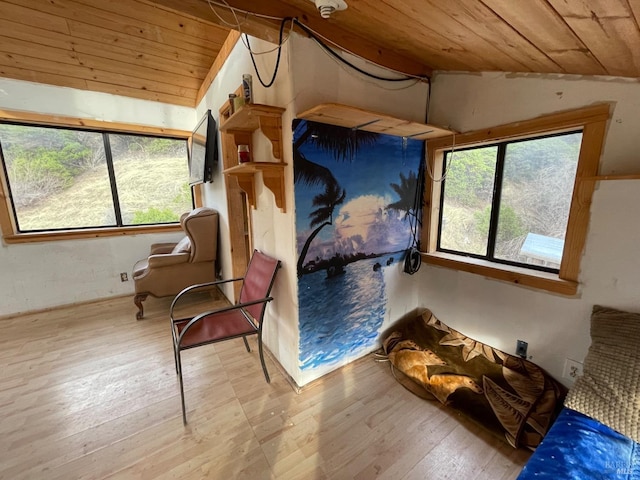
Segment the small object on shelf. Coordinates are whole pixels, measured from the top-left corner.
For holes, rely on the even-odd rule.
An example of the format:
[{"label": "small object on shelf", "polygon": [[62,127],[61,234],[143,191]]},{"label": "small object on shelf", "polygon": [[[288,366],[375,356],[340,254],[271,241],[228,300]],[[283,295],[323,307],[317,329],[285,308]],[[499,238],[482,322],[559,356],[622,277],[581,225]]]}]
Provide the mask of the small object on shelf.
[{"label": "small object on shelf", "polygon": [[239,96],[235,96],[233,100],[233,111],[234,113],[241,109],[244,106],[245,102],[244,98]]},{"label": "small object on shelf", "polygon": [[250,155],[249,146],[247,145],[238,145],[237,149],[238,155],[238,162],[241,163],[246,163],[250,162]]},{"label": "small object on shelf", "polygon": [[249,104],[253,103],[252,88],[252,76],[249,74],[243,74],[242,79],[242,87],[244,103]]},{"label": "small object on shelf", "polygon": [[232,115],[235,111],[235,101],[237,97],[238,96],[234,93],[232,93],[228,95],[229,101],[229,107],[230,105],[229,111],[229,115]]}]

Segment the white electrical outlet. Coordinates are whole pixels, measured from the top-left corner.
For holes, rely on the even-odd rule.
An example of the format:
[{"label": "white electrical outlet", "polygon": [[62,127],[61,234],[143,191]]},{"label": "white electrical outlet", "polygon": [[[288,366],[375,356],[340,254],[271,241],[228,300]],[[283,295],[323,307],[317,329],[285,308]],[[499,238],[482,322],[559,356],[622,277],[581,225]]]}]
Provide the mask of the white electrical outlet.
[{"label": "white electrical outlet", "polygon": [[563,373],[563,378],[575,381],[575,379],[583,374],[583,365],[582,363],[566,357]]}]

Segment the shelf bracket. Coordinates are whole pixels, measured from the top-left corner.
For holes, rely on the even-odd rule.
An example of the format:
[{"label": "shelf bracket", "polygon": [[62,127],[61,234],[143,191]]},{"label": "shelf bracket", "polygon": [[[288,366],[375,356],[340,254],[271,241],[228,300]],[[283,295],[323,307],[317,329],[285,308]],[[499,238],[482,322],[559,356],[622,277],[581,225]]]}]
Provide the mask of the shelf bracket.
[{"label": "shelf bracket", "polygon": [[274,157],[282,162],[283,155],[282,142],[281,138],[282,125],[280,116],[273,116],[259,115],[259,121],[260,129],[264,135],[268,138],[272,145],[272,152]]},{"label": "shelf bracket", "polygon": [[284,178],[282,172],[271,170],[262,170],[263,180],[264,184],[274,195],[276,205],[284,212],[286,212],[285,197],[285,191]]},{"label": "shelf bracket", "polygon": [[233,176],[235,176],[238,182],[239,187],[246,193],[248,202],[251,207],[255,209],[256,207],[256,197],[254,181],[254,175],[250,173],[234,173]]}]

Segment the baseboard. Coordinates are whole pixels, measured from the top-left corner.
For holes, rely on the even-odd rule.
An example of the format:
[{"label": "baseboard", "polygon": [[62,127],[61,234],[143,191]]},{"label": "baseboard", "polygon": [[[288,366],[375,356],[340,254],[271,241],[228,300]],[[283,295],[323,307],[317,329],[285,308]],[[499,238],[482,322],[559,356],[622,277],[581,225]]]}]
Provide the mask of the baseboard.
[{"label": "baseboard", "polygon": [[43,308],[11,313],[4,315],[0,315],[0,321],[15,318],[21,316],[35,314],[45,313],[60,309],[85,305],[105,301],[126,297],[130,297],[133,298],[133,293],[127,293],[112,296],[89,300],[58,305]]},{"label": "baseboard", "polygon": [[302,389],[288,373],[284,367],[283,367],[279,361],[273,354],[266,345],[263,344],[264,351],[269,358],[275,365],[280,374],[284,377],[287,382],[296,394],[301,393]]}]

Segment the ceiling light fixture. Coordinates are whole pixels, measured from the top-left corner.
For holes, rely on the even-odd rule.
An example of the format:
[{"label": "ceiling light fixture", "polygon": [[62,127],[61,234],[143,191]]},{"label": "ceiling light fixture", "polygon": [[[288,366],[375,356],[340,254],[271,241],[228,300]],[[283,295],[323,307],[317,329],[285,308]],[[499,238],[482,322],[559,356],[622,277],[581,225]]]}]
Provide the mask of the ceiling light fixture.
[{"label": "ceiling light fixture", "polygon": [[310,0],[313,2],[320,13],[321,17],[327,19],[330,17],[333,12],[347,9],[347,3],[343,0]]}]

